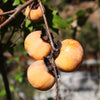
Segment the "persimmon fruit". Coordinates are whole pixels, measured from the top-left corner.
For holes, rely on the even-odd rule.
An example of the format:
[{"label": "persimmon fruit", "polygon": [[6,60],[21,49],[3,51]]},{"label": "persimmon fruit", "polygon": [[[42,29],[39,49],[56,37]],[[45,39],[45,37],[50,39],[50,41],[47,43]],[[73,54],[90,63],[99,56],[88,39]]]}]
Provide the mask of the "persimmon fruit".
[{"label": "persimmon fruit", "polygon": [[51,51],[51,47],[49,43],[43,40],[41,37],[42,32],[40,31],[35,31],[31,33],[25,38],[25,40],[24,45],[27,52],[33,59],[37,60],[41,60],[44,58],[42,57],[47,57],[47,56],[50,52]]},{"label": "persimmon fruit", "polygon": [[[32,8],[31,11],[29,6],[28,5],[25,11],[25,16],[28,16],[28,19],[29,19],[34,22],[37,22],[41,20],[42,18],[43,20],[43,14],[40,6],[39,4],[37,8]],[[30,10],[30,14],[29,12]],[[29,14],[30,15],[28,15],[28,14]]]},{"label": "persimmon fruit", "polygon": [[67,72],[71,72],[77,69],[78,67],[81,63],[83,58],[83,53],[84,55],[83,49],[81,45],[77,40],[71,39],[66,39],[61,42],[62,46],[59,54],[55,60],[55,62],[58,68],[62,71]]},{"label": "persimmon fruit", "polygon": [[38,60],[36,61],[28,67],[27,74],[27,78],[30,84],[35,88],[43,91],[48,90],[54,85],[55,81],[55,79],[53,75],[47,71],[46,66],[47,65],[45,65],[43,60]]},{"label": "persimmon fruit", "polygon": [[[4,16],[0,16],[0,25],[4,22],[5,18]],[[0,9],[0,13],[3,13],[3,11],[4,10]]]}]

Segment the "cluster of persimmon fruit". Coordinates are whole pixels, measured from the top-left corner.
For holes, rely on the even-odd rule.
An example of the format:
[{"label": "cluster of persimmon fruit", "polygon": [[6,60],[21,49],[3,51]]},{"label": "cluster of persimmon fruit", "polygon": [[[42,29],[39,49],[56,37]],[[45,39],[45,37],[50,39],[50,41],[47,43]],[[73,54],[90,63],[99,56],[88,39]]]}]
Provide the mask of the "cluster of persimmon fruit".
[{"label": "cluster of persimmon fruit", "polygon": [[[51,46],[49,42],[44,40],[41,36],[42,35],[44,31],[39,30],[37,31],[32,32],[26,36],[24,43],[25,48],[30,57],[31,57],[36,61],[28,67],[27,72],[27,78],[31,85],[35,88],[41,90],[47,90],[51,88],[55,83],[55,76],[47,70],[47,67],[44,60],[44,57],[47,57],[51,52],[52,47]],[[64,39],[66,40],[61,41],[61,47],[59,53],[55,59],[55,63],[57,67],[60,71],[66,72],[70,72],[74,71],[78,68],[82,61],[83,57],[84,54],[83,49],[81,45],[77,40],[71,39]],[[34,22],[36,22],[40,21],[43,17],[43,13],[42,13],[40,5],[36,5],[36,7],[33,7],[30,11],[30,6],[27,6],[26,10],[25,11],[25,16],[28,16],[28,20],[29,19]]]}]

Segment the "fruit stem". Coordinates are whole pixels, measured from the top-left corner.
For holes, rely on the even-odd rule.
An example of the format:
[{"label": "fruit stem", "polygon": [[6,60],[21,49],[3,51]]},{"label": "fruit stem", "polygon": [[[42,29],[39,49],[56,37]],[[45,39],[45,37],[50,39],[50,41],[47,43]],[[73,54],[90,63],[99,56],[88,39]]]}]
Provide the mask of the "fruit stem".
[{"label": "fruit stem", "polygon": [[59,100],[58,91],[58,83],[57,74],[55,61],[53,57],[53,53],[54,51],[58,51],[59,50],[55,48],[53,40],[51,35],[49,29],[47,21],[43,7],[41,0],[38,0],[40,6],[42,11],[43,15],[44,22],[46,27],[47,35],[49,37],[51,46],[51,51],[52,59],[51,57],[52,62],[53,70],[54,68],[55,79],[56,83],[55,81],[56,89],[56,100]]},{"label": "fruit stem", "polygon": [[51,46],[54,51],[58,51],[58,49],[56,49],[53,42],[52,37],[50,33],[47,21],[44,10],[43,8],[44,8],[41,2],[41,0],[38,0],[40,6],[43,14],[43,17],[46,28],[47,33],[46,33],[50,40],[50,42]]},{"label": "fruit stem", "polygon": [[30,14],[30,12],[34,3],[34,2],[30,5],[30,9],[27,16],[26,16],[24,20],[21,24],[21,30],[23,27],[24,23]]}]

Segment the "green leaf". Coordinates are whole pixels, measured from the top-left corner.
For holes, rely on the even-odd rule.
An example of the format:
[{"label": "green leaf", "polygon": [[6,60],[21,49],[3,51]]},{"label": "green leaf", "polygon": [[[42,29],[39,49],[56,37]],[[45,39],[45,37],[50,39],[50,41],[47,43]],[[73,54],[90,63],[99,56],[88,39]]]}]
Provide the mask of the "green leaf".
[{"label": "green leaf", "polygon": [[6,63],[9,64],[13,61],[11,60],[7,60]]},{"label": "green leaf", "polygon": [[[6,95],[6,91],[4,89],[0,91],[0,96],[5,96]],[[10,91],[14,91],[14,87],[11,85],[9,86],[10,90]]]},{"label": "green leaf", "polygon": [[20,0],[14,0],[13,5],[14,6],[16,6],[20,4]]},{"label": "green leaf", "polygon": [[24,48],[23,53],[25,55],[27,55],[27,52]]},{"label": "green leaf", "polygon": [[25,1],[23,0],[20,1],[23,3],[25,3]]},{"label": "green leaf", "polygon": [[5,3],[9,0],[3,0],[3,3]]},{"label": "green leaf", "polygon": [[6,95],[6,91],[5,90],[1,90],[0,92],[0,96],[2,96]]},{"label": "green leaf", "polygon": [[25,27],[27,28],[31,23],[31,22],[28,18],[25,22]]},{"label": "green leaf", "polygon": [[25,22],[25,27],[28,28],[29,31],[32,31],[33,29],[33,25],[30,24],[32,24],[30,20],[28,18]]},{"label": "green leaf", "polygon": [[65,28],[69,26],[68,23],[64,20],[58,15],[57,16],[57,11],[53,11],[53,20],[52,18],[53,28],[54,28],[58,29],[59,27],[64,28]]},{"label": "green leaf", "polygon": [[77,17],[84,17],[86,13],[86,11],[82,10],[80,10],[76,12]]},{"label": "green leaf", "polygon": [[14,77],[17,81],[22,82],[23,80],[24,72],[20,72],[22,73],[16,74],[15,73]]},{"label": "green leaf", "polygon": [[71,23],[74,19],[73,18],[69,18],[65,20],[66,22],[67,23]]},{"label": "green leaf", "polygon": [[14,91],[14,89],[13,85],[11,85],[9,86],[10,90],[10,91]]},{"label": "green leaf", "polygon": [[44,3],[48,0],[42,0],[42,3]]},{"label": "green leaf", "polygon": [[16,61],[19,61],[19,57],[16,57],[12,60]]},{"label": "green leaf", "polygon": [[92,8],[88,8],[85,10],[89,13],[93,13],[93,9]]},{"label": "green leaf", "polygon": [[29,30],[32,31],[33,30],[33,26],[28,27]]},{"label": "green leaf", "polygon": [[9,64],[13,61],[19,61],[19,57],[16,57],[10,60],[7,60],[6,63]]},{"label": "green leaf", "polygon": [[56,10],[55,9],[52,13],[53,15],[57,15],[58,11]]}]

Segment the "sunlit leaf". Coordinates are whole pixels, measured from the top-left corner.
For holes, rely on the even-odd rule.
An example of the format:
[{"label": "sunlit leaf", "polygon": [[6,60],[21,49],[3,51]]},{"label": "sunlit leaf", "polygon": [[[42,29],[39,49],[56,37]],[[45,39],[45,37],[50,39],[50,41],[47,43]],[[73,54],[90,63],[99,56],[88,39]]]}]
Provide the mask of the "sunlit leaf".
[{"label": "sunlit leaf", "polygon": [[75,19],[71,18],[67,18],[65,21],[67,22],[65,23],[70,23]]},{"label": "sunlit leaf", "polygon": [[16,61],[19,61],[19,57],[16,57],[12,60]]},{"label": "sunlit leaf", "polygon": [[31,23],[31,22],[28,18],[25,22],[25,27],[28,27]]},{"label": "sunlit leaf", "polygon": [[[5,96],[6,95],[6,91],[4,89],[0,91],[0,96]],[[11,85],[9,86],[10,90],[10,91],[14,91],[14,87]]]},{"label": "sunlit leaf", "polygon": [[9,64],[13,61],[19,61],[19,57],[16,57],[10,60],[7,60],[6,63]]},{"label": "sunlit leaf", "polygon": [[29,30],[32,31],[33,30],[33,26],[28,27]]},{"label": "sunlit leaf", "polygon": [[14,0],[13,5],[14,6],[19,5],[20,4],[20,0]]},{"label": "sunlit leaf", "polygon": [[2,96],[6,95],[6,91],[5,90],[1,90],[0,95],[1,96]]},{"label": "sunlit leaf", "polygon": [[53,28],[57,28],[62,27],[60,28],[65,28],[69,26],[67,22],[64,20],[58,15],[57,16],[57,11],[53,11],[53,19],[52,20],[53,24]]},{"label": "sunlit leaf", "polygon": [[7,60],[6,63],[9,64],[13,61],[11,60]]},{"label": "sunlit leaf", "polygon": [[25,3],[25,1],[23,0],[21,0],[21,3]]},{"label": "sunlit leaf", "polygon": [[3,0],[4,4],[5,3],[9,0]]},{"label": "sunlit leaf", "polygon": [[22,73],[16,74],[15,73],[14,77],[18,82],[22,82],[23,80],[24,72],[20,72]]}]

